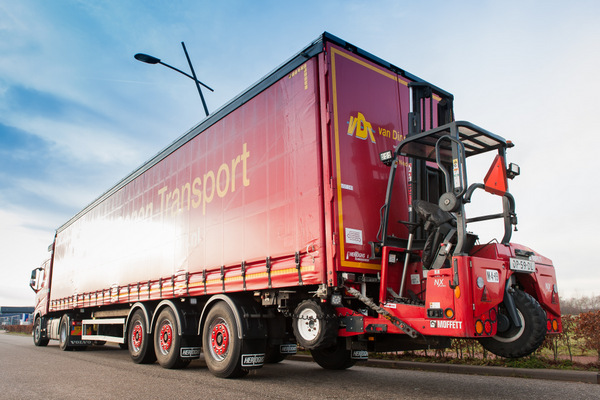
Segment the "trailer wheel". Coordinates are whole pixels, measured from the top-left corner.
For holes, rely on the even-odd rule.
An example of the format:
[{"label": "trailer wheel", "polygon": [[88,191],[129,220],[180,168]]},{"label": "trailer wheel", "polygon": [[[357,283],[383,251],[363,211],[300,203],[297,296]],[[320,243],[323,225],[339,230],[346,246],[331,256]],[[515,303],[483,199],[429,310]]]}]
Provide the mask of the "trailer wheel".
[{"label": "trailer wheel", "polygon": [[233,312],[225,302],[217,302],[207,315],[203,330],[202,337],[203,351],[206,364],[213,375],[223,378],[234,378],[243,376],[247,374],[248,370],[242,368],[241,361],[242,343],[238,336],[238,328]]},{"label": "trailer wheel", "polygon": [[49,343],[49,339],[47,338],[42,338],[41,325],[41,319],[42,318],[38,317],[35,320],[33,330],[33,339],[35,346],[45,346]]},{"label": "trailer wheel", "polygon": [[[517,328],[511,322],[508,329],[502,332],[498,332],[494,337],[484,338],[478,339],[483,347],[496,355],[509,358],[516,358],[528,355],[535,351],[541,345],[545,338],[546,332],[546,316],[544,311],[538,302],[530,295],[518,289],[513,294],[518,315],[521,321],[521,327]],[[506,311],[500,310],[500,314]]]},{"label": "trailer wheel", "polygon": [[335,370],[341,370],[349,368],[355,364],[355,360],[351,358],[351,351],[346,349],[345,339],[339,338],[334,346],[310,350],[312,356],[315,362],[324,369]]},{"label": "trailer wheel", "polygon": [[306,349],[310,350],[320,348],[328,348],[335,346],[338,330],[338,322],[334,311],[332,307],[325,303],[318,303],[313,300],[305,300],[298,305],[295,310],[293,320],[293,328],[294,334],[300,345]]},{"label": "trailer wheel", "polygon": [[182,368],[188,365],[191,360],[181,358],[180,353],[182,338],[178,333],[179,331],[176,318],[172,309],[167,307],[159,314],[154,331],[154,349],[158,362],[163,368],[172,369]]},{"label": "trailer wheel", "polygon": [[136,310],[131,318],[128,326],[127,337],[129,353],[131,358],[135,363],[142,364],[153,363],[156,359],[156,355],[153,346],[150,345],[151,339],[151,335],[148,334],[148,329],[144,315],[141,310]]},{"label": "trailer wheel", "polygon": [[59,329],[59,348],[64,351],[69,351],[73,350],[73,347],[68,345],[69,339],[69,321],[66,315],[61,318]]}]

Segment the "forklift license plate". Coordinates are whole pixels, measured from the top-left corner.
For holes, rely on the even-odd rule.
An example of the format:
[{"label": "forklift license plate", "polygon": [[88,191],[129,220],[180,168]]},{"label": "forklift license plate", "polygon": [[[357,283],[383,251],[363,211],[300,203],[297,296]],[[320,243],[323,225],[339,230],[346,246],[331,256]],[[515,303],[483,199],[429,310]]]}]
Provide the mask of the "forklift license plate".
[{"label": "forklift license plate", "polygon": [[530,260],[521,259],[515,258],[511,258],[510,261],[510,269],[514,271],[525,272],[535,272],[535,262]]}]

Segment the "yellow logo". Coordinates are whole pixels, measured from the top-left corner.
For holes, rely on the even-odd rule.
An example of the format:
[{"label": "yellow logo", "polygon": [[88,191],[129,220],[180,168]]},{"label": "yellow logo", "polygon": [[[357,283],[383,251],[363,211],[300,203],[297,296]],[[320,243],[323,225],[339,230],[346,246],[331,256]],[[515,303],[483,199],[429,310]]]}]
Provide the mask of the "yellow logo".
[{"label": "yellow logo", "polygon": [[374,131],[371,124],[367,121],[362,113],[358,112],[356,117],[351,116],[350,118],[348,130],[347,135],[354,136],[358,139],[365,140],[370,137],[371,142],[375,144]]}]

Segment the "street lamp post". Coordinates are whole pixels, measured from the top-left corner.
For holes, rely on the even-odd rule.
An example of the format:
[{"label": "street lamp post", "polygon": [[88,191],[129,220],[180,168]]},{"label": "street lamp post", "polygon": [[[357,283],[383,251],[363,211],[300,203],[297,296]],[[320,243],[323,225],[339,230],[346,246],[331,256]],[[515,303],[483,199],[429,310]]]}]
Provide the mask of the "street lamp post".
[{"label": "street lamp post", "polygon": [[184,42],[181,42],[187,60],[189,65],[192,72],[192,75],[178,69],[161,61],[160,59],[146,54],[140,53],[134,55],[134,58],[139,61],[150,64],[160,64],[165,66],[186,76],[194,81],[201,99],[206,116],[210,115],[209,114],[208,110],[200,85],[204,86],[206,88],[212,92],[214,92],[214,90],[196,78],[196,75],[192,64],[186,48]]}]

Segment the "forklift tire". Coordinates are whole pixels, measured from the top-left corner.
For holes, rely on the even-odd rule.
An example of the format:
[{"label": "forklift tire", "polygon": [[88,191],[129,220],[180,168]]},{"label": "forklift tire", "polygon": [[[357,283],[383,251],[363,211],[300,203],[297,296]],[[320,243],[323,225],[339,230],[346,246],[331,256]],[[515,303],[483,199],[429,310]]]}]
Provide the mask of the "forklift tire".
[{"label": "forklift tire", "polygon": [[319,303],[313,299],[303,301],[296,307],[293,318],[293,332],[300,346],[308,350],[323,348],[329,348],[335,345],[339,328],[337,318],[333,307],[326,303]]},{"label": "forklift tire", "polygon": [[351,358],[351,351],[346,349],[345,338],[339,338],[334,346],[323,348],[310,350],[313,360],[320,366],[325,369],[332,370],[341,370],[350,368],[355,364],[355,360]]},{"label": "forklift tire", "polygon": [[522,327],[518,328],[511,323],[508,329],[502,332],[498,332],[495,336],[487,338],[482,338],[478,340],[485,349],[499,356],[509,358],[516,358],[523,357],[532,353],[543,343],[546,333],[546,314],[538,302],[530,295],[520,290],[516,289],[513,295],[518,315],[521,320]]}]

